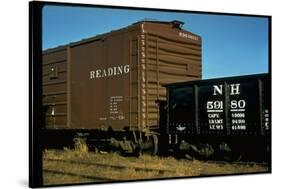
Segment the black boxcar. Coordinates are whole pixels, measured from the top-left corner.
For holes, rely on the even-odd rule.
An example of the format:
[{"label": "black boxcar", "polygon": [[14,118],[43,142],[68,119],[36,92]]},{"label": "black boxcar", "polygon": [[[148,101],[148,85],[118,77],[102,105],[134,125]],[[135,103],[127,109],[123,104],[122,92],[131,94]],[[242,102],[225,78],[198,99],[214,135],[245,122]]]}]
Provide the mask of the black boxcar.
[{"label": "black boxcar", "polygon": [[198,156],[209,157],[224,154],[229,154],[234,154],[240,158],[242,154],[255,159],[263,159],[269,155],[270,147],[269,143],[271,130],[271,86],[269,74],[257,74],[244,76],[223,78],[184,82],[165,85],[167,89],[167,104],[165,108],[162,106],[163,116],[161,120],[163,127],[162,135],[166,135],[167,145],[172,145],[175,149],[186,152],[187,157]]}]

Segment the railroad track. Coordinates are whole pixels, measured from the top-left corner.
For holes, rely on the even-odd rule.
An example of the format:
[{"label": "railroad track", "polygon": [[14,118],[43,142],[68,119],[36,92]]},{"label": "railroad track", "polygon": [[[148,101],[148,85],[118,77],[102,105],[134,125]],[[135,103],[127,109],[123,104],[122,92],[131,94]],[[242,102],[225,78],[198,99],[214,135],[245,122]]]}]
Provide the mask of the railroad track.
[{"label": "railroad track", "polygon": [[116,179],[109,178],[105,177],[93,176],[82,174],[78,174],[70,172],[59,171],[57,170],[43,169],[43,172],[52,174],[63,175],[71,176],[75,177],[79,177],[87,179],[95,180],[97,182],[114,181],[116,181]]},{"label": "railroad track", "polygon": [[[177,169],[173,168],[169,169],[149,168],[139,166],[125,165],[116,164],[110,163],[103,163],[86,160],[75,159],[69,160],[64,159],[48,158],[44,158],[44,162],[51,163],[52,166],[47,166],[43,168],[44,173],[49,174],[65,176],[70,177],[79,177],[83,179],[89,180],[93,182],[111,182],[131,179],[135,178],[129,177],[124,177],[127,171],[131,172],[132,169],[137,175],[142,175],[141,177],[135,177],[137,179],[154,178],[158,178],[165,177],[168,175],[175,175],[179,174]],[[235,162],[219,161],[202,161],[202,165],[198,167],[200,168],[201,170],[193,176],[206,176],[222,174],[222,175],[226,174],[223,172],[219,173],[212,170],[208,170],[208,165],[204,165],[205,163],[210,164],[214,164],[218,167],[223,167],[227,165],[232,165],[252,167],[256,165],[265,167],[270,165],[268,163],[252,162],[247,162],[239,161]],[[74,167],[79,167],[78,171],[75,170]],[[194,166],[191,162],[190,166]],[[104,170],[104,174],[100,174]],[[147,177],[144,178],[143,175],[146,175]],[[153,177],[148,176],[153,175]]]},{"label": "railroad track", "polygon": [[[164,169],[150,168],[132,166],[116,165],[112,164],[108,164],[93,162],[77,160],[68,160],[58,159],[44,158],[44,161],[51,162],[56,162],[70,164],[72,165],[77,164],[88,166],[104,168],[107,168],[120,171],[128,169],[133,170],[137,172],[154,172],[155,174],[156,175],[161,176],[165,174],[167,172],[174,173],[177,171],[173,170]],[[121,179],[109,178],[90,175],[79,174],[75,173],[49,169],[44,169],[42,170],[46,173],[57,174],[72,176],[78,176],[84,178],[102,182],[104,181],[108,181],[123,180]]]},{"label": "railroad track", "polygon": [[[63,162],[67,163],[82,164],[92,165],[102,167],[107,167],[115,169],[133,169],[136,171],[155,172],[159,172],[159,174],[162,174],[166,172],[170,172],[174,173],[175,172],[174,170],[164,169],[159,169],[139,167],[129,166],[117,165],[100,163],[96,163],[87,161],[69,160],[55,159],[46,158],[43,160],[52,161]],[[265,162],[248,162],[240,161],[234,162],[222,161],[208,160],[210,161],[206,161],[206,163],[209,163],[221,165],[228,165],[226,164],[235,165],[239,165],[252,166],[256,165],[261,166],[269,166],[269,163]]]},{"label": "railroad track", "polygon": [[227,164],[231,165],[235,165],[248,166],[256,166],[254,165],[263,166],[269,166],[269,163],[265,162],[252,162],[238,161],[234,162],[220,161],[207,161],[207,163],[211,163],[219,165],[227,165]]}]

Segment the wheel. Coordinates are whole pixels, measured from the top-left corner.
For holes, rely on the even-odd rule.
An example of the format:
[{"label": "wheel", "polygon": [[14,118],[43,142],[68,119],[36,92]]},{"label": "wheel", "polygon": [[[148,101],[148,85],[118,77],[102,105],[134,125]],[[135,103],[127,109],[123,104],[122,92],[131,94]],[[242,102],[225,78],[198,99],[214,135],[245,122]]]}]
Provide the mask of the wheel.
[{"label": "wheel", "polygon": [[150,137],[152,137],[152,143],[153,141],[152,150],[152,155],[156,155],[158,152],[158,138],[156,134],[154,134]]},{"label": "wheel", "polygon": [[223,156],[223,160],[226,161],[232,162],[236,161],[240,161],[242,159],[242,155],[239,153],[225,153]]},{"label": "wheel", "polygon": [[142,152],[143,154],[154,155],[152,156],[157,155],[158,151],[158,138],[156,134],[151,134],[153,135],[148,136],[146,141],[143,144]]}]

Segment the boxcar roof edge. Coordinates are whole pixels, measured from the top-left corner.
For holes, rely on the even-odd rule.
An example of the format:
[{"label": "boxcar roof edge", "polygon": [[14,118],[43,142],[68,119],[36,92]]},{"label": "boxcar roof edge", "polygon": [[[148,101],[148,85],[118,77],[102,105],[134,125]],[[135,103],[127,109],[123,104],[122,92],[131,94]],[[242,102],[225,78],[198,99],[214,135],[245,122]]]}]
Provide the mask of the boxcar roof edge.
[{"label": "boxcar roof edge", "polygon": [[[141,20],[125,27],[114,30],[100,34],[95,35],[95,36],[82,39],[74,42],[70,42],[66,44],[57,46],[57,47],[50,48],[43,50],[43,55],[56,52],[59,51],[64,50],[68,47],[72,47],[80,45],[94,41],[99,40],[113,33],[119,32],[123,32],[127,30],[135,30],[141,24],[150,23],[169,24],[183,25],[185,23],[177,20],[169,21],[163,21],[145,20]],[[177,28],[181,30],[187,32],[196,36],[200,38],[201,41],[201,36],[200,36],[189,31],[185,30],[180,27]]]}]

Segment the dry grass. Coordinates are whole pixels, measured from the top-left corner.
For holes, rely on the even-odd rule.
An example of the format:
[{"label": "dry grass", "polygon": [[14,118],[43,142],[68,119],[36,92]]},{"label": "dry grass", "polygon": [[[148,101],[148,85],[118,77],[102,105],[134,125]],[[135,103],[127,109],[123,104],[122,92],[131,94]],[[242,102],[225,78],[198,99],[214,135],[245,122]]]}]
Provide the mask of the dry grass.
[{"label": "dry grass", "polygon": [[[43,160],[43,169],[45,170],[43,174],[44,185],[62,184],[94,182],[103,182],[113,180],[132,180],[156,178],[178,177],[182,177],[206,175],[219,175],[223,174],[246,173],[264,172],[268,171],[268,167],[257,165],[233,165],[229,164],[225,165],[220,165],[212,163],[197,161],[177,160],[172,157],[156,157],[145,155],[138,157],[140,158],[132,157],[123,157],[116,153],[102,154],[89,152],[84,148],[76,148],[74,150],[66,149],[60,151],[56,150],[45,150]],[[118,169],[110,167],[95,166],[97,164],[116,165],[128,167],[124,169]],[[133,169],[135,168],[133,167],[167,170],[162,172],[156,171],[146,171]]]}]

